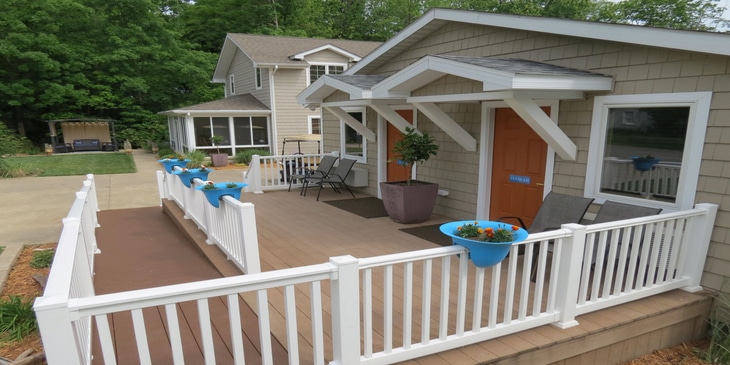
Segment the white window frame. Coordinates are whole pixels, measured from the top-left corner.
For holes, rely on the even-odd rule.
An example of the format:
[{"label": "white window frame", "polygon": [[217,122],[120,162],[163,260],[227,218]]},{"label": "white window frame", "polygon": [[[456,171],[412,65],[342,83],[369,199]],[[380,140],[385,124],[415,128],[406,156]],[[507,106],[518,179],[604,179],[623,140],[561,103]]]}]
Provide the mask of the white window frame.
[{"label": "white window frame", "polygon": [[347,69],[349,64],[345,63],[325,63],[313,62],[309,62],[309,67],[306,68],[306,84],[308,87],[311,83],[311,67],[314,66],[325,66],[325,75],[330,73],[330,67],[333,66],[339,66],[343,67],[343,74]]},{"label": "white window frame", "polygon": [[321,116],[317,115],[318,116],[308,116],[308,134],[314,134],[313,131],[313,119],[319,119],[319,123],[320,133],[319,133],[321,136],[322,128],[322,120]]},{"label": "white window frame", "polygon": [[229,75],[229,95],[235,95],[235,79],[234,74],[230,74],[232,75]]},{"label": "white window frame", "polygon": [[[362,156],[351,155],[347,154],[346,145],[346,132],[345,132],[347,125],[344,120],[340,120],[340,146],[341,154],[342,158],[346,158],[353,159],[360,163],[367,163],[367,139],[362,135]],[[350,108],[342,108],[345,112],[349,113],[354,112],[362,112],[362,124],[367,128],[367,121],[366,108],[362,107],[354,107]]]},{"label": "white window frame", "polygon": [[[602,203],[607,200],[661,208],[666,212],[693,208],[694,204],[705,136],[709,115],[712,96],[712,92],[692,92],[686,93],[597,96],[594,101],[584,195],[595,198],[597,203]],[[676,200],[672,203],[599,192],[602,175],[607,123],[609,109],[620,108],[644,108],[646,107],[689,107],[690,109],[683,153]]]},{"label": "white window frame", "polygon": [[256,88],[257,90],[262,88],[263,82],[262,73],[262,69],[259,67],[255,67],[255,80]]}]

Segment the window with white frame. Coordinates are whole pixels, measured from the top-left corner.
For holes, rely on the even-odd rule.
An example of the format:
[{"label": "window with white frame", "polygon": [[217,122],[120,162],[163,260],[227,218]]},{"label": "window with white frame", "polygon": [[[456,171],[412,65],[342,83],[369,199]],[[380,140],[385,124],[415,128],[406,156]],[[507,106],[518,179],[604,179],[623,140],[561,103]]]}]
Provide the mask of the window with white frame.
[{"label": "window with white frame", "polygon": [[321,134],[321,118],[318,116],[309,116],[308,119],[308,130],[309,134]]},{"label": "window with white frame", "polygon": [[232,74],[230,75],[229,76],[229,95],[235,95],[235,82],[234,75]]},{"label": "window with white frame", "polygon": [[[366,163],[366,141],[361,134],[341,120],[341,153],[344,158],[354,159],[361,163]],[[366,125],[365,113],[364,109],[360,108],[348,109],[350,108],[344,110],[354,119],[358,122]]]},{"label": "window with white frame", "polygon": [[262,87],[262,79],[261,68],[257,67],[255,69],[256,88],[257,89],[261,89]]},{"label": "window with white frame", "polygon": [[345,65],[316,64],[312,64],[309,69],[308,85],[314,82],[322,76],[326,74],[342,74],[345,70]]},{"label": "window with white frame", "polygon": [[693,207],[712,93],[708,92],[689,93],[601,96],[595,97],[584,195],[596,198],[598,202],[609,200],[660,207],[666,210],[688,209]]}]

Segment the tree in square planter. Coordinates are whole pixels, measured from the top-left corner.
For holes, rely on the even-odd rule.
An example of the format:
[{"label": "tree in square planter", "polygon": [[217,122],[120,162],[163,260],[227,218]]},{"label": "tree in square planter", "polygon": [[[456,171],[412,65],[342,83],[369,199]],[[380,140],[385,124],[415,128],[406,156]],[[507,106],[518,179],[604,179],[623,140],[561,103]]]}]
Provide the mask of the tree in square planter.
[{"label": "tree in square planter", "polygon": [[402,139],[395,144],[393,151],[399,158],[398,163],[408,168],[409,173],[407,181],[387,182],[381,182],[380,187],[383,203],[388,214],[395,222],[407,224],[423,222],[429,218],[437,200],[439,184],[412,180],[412,171],[416,163],[422,163],[426,161],[437,153],[438,147],[433,138],[427,134],[420,134],[415,129],[406,127],[406,132],[401,134]]},{"label": "tree in square planter", "polygon": [[211,143],[216,147],[217,153],[213,154],[210,154],[211,162],[214,167],[223,167],[228,165],[228,154],[220,153],[219,147],[223,140],[223,136],[211,136]]}]

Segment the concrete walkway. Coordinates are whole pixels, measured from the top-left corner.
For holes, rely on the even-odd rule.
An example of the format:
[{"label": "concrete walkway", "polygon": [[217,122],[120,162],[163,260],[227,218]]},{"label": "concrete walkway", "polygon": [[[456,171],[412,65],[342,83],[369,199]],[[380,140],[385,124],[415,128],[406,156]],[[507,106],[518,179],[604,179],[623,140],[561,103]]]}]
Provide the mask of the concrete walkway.
[{"label": "concrete walkway", "polygon": [[[0,289],[4,284],[7,275],[23,246],[58,242],[62,227],[62,219],[66,217],[77,192],[81,189],[86,176],[65,176],[61,177],[30,177],[6,179],[0,179],[0,223],[0,246],[4,246],[5,250],[0,256]],[[135,173],[121,174],[95,175],[95,180],[100,210],[122,209],[160,206],[160,202],[155,172],[163,168],[157,161],[156,156],[143,150],[134,150],[133,155],[137,170]],[[243,169],[229,169],[213,172],[209,178],[219,181],[241,181]]]}]

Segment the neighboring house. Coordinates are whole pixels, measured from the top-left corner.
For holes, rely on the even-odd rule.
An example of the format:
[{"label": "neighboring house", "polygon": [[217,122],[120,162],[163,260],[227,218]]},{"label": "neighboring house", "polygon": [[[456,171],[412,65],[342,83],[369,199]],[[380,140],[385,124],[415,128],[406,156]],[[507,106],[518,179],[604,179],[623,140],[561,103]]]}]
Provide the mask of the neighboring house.
[{"label": "neighboring house", "polygon": [[[225,99],[169,110],[161,113],[168,116],[171,146],[178,152],[193,150],[214,151],[210,138],[214,135],[222,135],[221,151],[233,155],[245,149],[269,149],[273,153],[281,150],[281,143],[284,137],[321,133],[320,111],[316,108],[304,111],[296,101],[296,96],[313,81],[325,74],[336,74],[344,72],[364,56],[378,47],[381,43],[371,42],[239,34],[227,34],[212,81],[225,84]],[[317,153],[317,145],[303,143],[302,152]]]},{"label": "neighboring house", "polygon": [[[370,182],[364,192],[379,196],[378,182],[400,179],[388,145],[412,122],[421,131],[434,136],[440,147],[438,156],[416,167],[417,179],[439,183],[441,191],[435,213],[457,219],[494,218],[501,216],[534,216],[546,192],[552,191],[596,198],[596,204],[609,200],[662,208],[666,212],[690,208],[699,201],[720,205],[702,283],[707,288],[730,291],[723,283],[730,277],[730,74],[730,34],[661,29],[570,20],[440,9],[434,8],[341,75],[325,75],[297,96],[300,105],[323,108],[324,151],[339,150],[361,162],[358,166],[369,170]],[[631,158],[649,155],[660,161],[644,172],[634,167]]]}]

